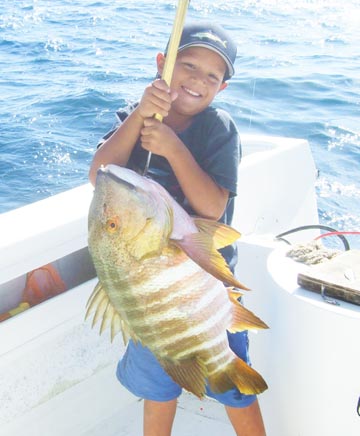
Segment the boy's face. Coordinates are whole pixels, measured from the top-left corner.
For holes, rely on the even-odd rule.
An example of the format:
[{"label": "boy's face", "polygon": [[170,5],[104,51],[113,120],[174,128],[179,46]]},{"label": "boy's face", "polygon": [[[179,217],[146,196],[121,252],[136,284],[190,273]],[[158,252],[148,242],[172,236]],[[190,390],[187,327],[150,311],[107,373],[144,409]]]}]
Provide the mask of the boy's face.
[{"label": "boy's face", "polygon": [[[226,70],[226,66],[225,62],[219,54],[209,49],[201,47],[190,47],[178,53],[174,68],[171,84],[171,89],[177,91],[178,96],[172,105],[172,110],[176,112],[180,115],[192,116],[202,111],[209,106],[218,92],[224,89],[227,85],[223,80]],[[158,57],[158,68],[161,74],[165,60],[164,56],[160,54]]]}]

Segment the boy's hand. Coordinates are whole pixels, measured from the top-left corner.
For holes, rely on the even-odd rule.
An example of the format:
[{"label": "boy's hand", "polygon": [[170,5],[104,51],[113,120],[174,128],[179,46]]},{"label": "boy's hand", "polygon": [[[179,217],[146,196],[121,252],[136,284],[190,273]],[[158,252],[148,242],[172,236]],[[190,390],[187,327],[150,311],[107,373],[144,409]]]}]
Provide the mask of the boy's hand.
[{"label": "boy's hand", "polygon": [[145,90],[140,102],[136,110],[140,116],[144,119],[153,117],[157,113],[165,117],[167,116],[171,107],[172,100],[173,102],[177,96],[177,92],[171,92],[169,87],[165,81],[161,79],[157,79],[145,88]]},{"label": "boy's hand", "polygon": [[165,124],[161,122],[154,118],[148,118],[144,120],[144,126],[141,131],[141,144],[143,148],[155,154],[160,155],[168,159],[177,149],[183,145],[181,141],[172,129]]}]

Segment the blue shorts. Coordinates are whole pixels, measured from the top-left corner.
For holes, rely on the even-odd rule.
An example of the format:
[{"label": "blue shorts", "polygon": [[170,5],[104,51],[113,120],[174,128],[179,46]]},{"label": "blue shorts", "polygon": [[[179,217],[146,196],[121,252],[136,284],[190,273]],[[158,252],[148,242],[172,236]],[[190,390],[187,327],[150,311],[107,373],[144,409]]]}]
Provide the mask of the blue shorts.
[{"label": "blue shorts", "polygon": [[[180,396],[182,389],[164,370],[149,349],[130,340],[125,353],[118,365],[116,375],[120,382],[132,393],[136,396],[142,398],[155,401],[163,402],[172,400]],[[206,392],[207,396],[211,397],[223,404],[228,406],[241,408],[246,407],[253,403],[256,399],[256,395],[248,395],[242,394],[236,387],[223,393],[213,393],[207,385]],[[233,352],[249,364],[248,347],[248,338],[247,331],[232,334],[228,333],[229,344]]]}]

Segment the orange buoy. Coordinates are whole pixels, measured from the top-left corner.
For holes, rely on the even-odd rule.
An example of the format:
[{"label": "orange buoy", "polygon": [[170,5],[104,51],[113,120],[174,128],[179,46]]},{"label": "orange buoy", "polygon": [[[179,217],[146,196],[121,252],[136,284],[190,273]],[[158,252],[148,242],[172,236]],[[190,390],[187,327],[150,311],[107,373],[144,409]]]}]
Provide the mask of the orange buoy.
[{"label": "orange buoy", "polygon": [[48,264],[27,273],[25,286],[23,291],[21,303],[16,307],[4,313],[0,314],[0,322],[8,319],[26,310],[30,307],[36,305],[65,291],[66,291],[66,286],[55,267],[50,264]]},{"label": "orange buoy", "polygon": [[31,307],[63,292],[66,290],[66,286],[55,267],[50,264],[47,264],[28,273],[27,276],[22,301],[27,302]]}]

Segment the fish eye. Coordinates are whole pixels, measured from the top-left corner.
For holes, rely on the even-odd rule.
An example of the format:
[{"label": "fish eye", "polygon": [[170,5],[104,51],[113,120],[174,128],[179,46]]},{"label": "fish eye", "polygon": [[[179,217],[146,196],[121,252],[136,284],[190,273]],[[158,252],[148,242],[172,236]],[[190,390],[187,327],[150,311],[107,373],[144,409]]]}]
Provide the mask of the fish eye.
[{"label": "fish eye", "polygon": [[115,233],[118,229],[119,227],[119,219],[116,217],[115,217],[108,219],[106,222],[106,231],[111,234]]}]

